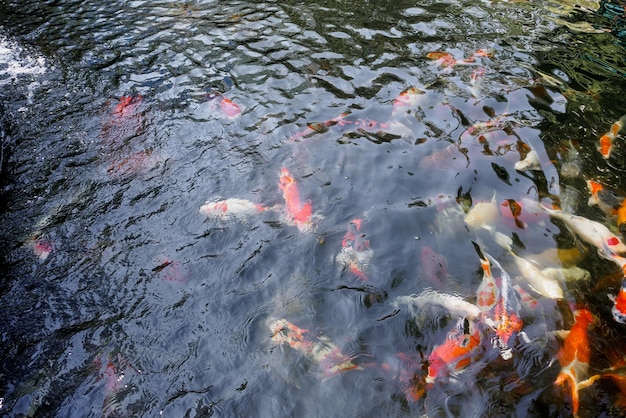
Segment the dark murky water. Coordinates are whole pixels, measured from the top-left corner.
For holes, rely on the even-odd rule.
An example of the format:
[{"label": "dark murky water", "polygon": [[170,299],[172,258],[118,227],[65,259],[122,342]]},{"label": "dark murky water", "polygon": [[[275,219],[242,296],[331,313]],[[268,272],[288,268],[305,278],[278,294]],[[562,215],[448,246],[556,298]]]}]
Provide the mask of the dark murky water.
[{"label": "dark murky water", "polygon": [[[596,322],[589,332],[589,376],[611,370],[611,375],[580,391],[580,416],[621,416],[625,326],[612,321],[610,295],[621,286],[615,267],[549,217],[521,221],[504,215],[488,219],[491,230],[467,228],[462,210],[491,202],[538,200],[610,226],[615,222],[589,203],[586,180],[597,180],[620,195],[626,190],[623,138],[619,134],[608,161],[597,150],[598,139],[626,112],[624,48],[620,40],[622,6],[592,2],[408,1],[226,2],[127,1],[85,2],[69,1],[5,1],[0,4],[0,124],[2,184],[2,244],[0,411],[8,416],[275,416],[572,416],[571,396],[556,385],[562,341],[556,334],[573,326],[573,308],[588,308]],[[494,230],[514,239],[517,254],[534,255],[547,267],[576,264],[590,272],[591,280],[560,282],[565,298],[557,301],[533,294],[540,308],[524,317],[525,339],[519,337],[511,359],[499,358],[485,340],[471,362],[426,385],[429,354],[444,342],[457,321],[455,315],[429,307],[414,312],[396,298],[432,289],[474,302],[483,271],[471,241],[477,241],[515,277],[519,274],[508,253],[495,243]],[[281,169],[285,167],[293,178],[302,202],[311,202],[313,225],[304,225],[286,215]],[[249,212],[246,216],[206,216],[199,211],[203,203],[224,200]],[[539,155],[541,170],[517,172],[514,167],[531,149]],[[282,319],[307,331],[301,337],[275,325]],[[573,262],[552,255],[558,249],[579,254]],[[337,262],[338,254],[361,258],[350,267]]]}]

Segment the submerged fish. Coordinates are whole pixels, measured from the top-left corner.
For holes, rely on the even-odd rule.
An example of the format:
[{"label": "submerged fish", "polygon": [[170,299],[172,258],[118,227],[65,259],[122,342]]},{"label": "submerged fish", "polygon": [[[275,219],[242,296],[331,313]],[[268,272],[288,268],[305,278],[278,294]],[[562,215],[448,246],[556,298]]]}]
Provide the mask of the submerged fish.
[{"label": "submerged fish", "polygon": [[460,370],[468,366],[477,355],[476,349],[479,345],[481,340],[479,331],[468,325],[466,319],[461,318],[458,325],[447,334],[445,342],[437,346],[433,349],[428,357],[428,375],[426,378],[426,383],[431,384],[437,380],[448,375],[452,372]]},{"label": "submerged fish", "polygon": [[280,174],[279,183],[279,187],[283,194],[283,197],[285,201],[285,215],[288,223],[297,226],[301,232],[307,232],[311,230],[313,226],[312,209],[311,201],[301,202],[300,195],[296,181],[287,168],[282,168]]},{"label": "submerged fish", "polygon": [[557,357],[561,366],[561,370],[555,381],[555,385],[562,390],[568,390],[572,400],[572,411],[574,416],[577,416],[579,408],[579,391],[593,382],[587,381],[590,357],[590,351],[588,333],[588,328],[595,321],[592,313],[585,309],[579,309],[574,312],[575,321],[568,332],[558,353]]},{"label": "submerged fish", "polygon": [[465,223],[474,229],[483,228],[489,229],[493,223],[499,216],[499,207],[496,201],[495,191],[493,197],[489,202],[482,201],[477,203],[470,209],[465,217]]},{"label": "submerged fish", "polygon": [[241,220],[246,220],[249,216],[257,214],[269,209],[271,209],[244,199],[232,198],[228,199],[208,202],[201,206],[199,212],[210,218],[215,218],[223,220],[234,218]]},{"label": "submerged fish", "polygon": [[531,150],[526,156],[523,160],[516,162],[513,168],[518,171],[527,171],[525,170],[537,171],[541,170],[541,163],[538,155],[536,151]]},{"label": "submerged fish", "polygon": [[418,295],[400,296],[394,300],[393,305],[397,307],[402,304],[407,305],[412,316],[416,318],[421,310],[429,306],[437,306],[442,308],[452,315],[457,317],[466,318],[471,321],[478,320],[481,314],[481,309],[476,305],[466,301],[458,296],[431,290],[425,290]]},{"label": "submerged fish", "polygon": [[369,240],[360,232],[362,223],[362,219],[354,219],[349,223],[347,231],[342,240],[342,245],[341,252],[336,257],[336,262],[341,264],[348,268],[352,273],[364,281],[368,281],[367,272],[369,268],[369,264],[373,256],[373,251],[370,247]]},{"label": "submerged fish", "polygon": [[551,209],[541,204],[541,206],[551,217],[561,220],[566,226],[583,240],[597,248],[600,255],[607,259],[612,260],[612,254],[622,255],[626,255],[626,245],[604,225],[598,222],[588,219],[584,217],[567,213],[560,210]]},{"label": "submerged fish", "polygon": [[626,114],[617,121],[612,125],[608,132],[601,136],[599,140],[598,149],[600,153],[605,159],[609,159],[614,146],[613,142],[617,137],[618,133],[622,130],[623,127],[626,122]]},{"label": "submerged fish", "polygon": [[326,336],[320,336],[310,339],[305,336],[309,331],[305,329],[301,329],[285,319],[270,320],[269,327],[272,334],[271,339],[274,343],[287,345],[300,352],[313,362],[318,365],[322,380],[326,380],[340,373],[352,370],[362,370],[363,367],[353,363],[351,357],[343,354],[337,346]]},{"label": "submerged fish", "polygon": [[392,115],[407,109],[412,109],[418,107],[420,95],[421,97],[425,93],[416,87],[411,87],[401,93],[393,102],[392,107]]},{"label": "submerged fish", "polygon": [[123,96],[119,99],[119,103],[115,106],[114,110],[114,114],[119,117],[126,117],[135,113],[142,101],[143,97],[139,95],[130,95],[128,96]]},{"label": "submerged fish", "polygon": [[[520,307],[519,296],[513,287],[513,284],[509,275],[494,258],[482,252],[476,243],[474,244],[480,259],[483,272],[483,279],[477,291],[477,305],[483,313],[483,321],[493,329],[495,333],[494,346],[499,348],[501,357],[506,360],[512,358],[512,352],[508,341],[522,330],[523,322],[519,315]],[[500,272],[499,277],[494,277],[491,267],[492,264],[496,266]]]}]

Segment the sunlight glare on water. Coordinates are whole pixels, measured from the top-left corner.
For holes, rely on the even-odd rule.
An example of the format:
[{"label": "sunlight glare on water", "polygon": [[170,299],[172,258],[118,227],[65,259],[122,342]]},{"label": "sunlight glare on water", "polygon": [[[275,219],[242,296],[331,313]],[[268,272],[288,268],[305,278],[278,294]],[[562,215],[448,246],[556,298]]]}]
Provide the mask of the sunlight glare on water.
[{"label": "sunlight glare on water", "polygon": [[136,1],[88,2],[4,1],[0,6],[0,139],[2,250],[0,411],[10,417],[79,416],[87,417],[320,416],[514,416],[518,417],[623,416],[625,394],[622,272],[626,250],[621,247],[626,227],[623,131],[624,115],[623,7],[619,3],[554,1],[294,2]]}]

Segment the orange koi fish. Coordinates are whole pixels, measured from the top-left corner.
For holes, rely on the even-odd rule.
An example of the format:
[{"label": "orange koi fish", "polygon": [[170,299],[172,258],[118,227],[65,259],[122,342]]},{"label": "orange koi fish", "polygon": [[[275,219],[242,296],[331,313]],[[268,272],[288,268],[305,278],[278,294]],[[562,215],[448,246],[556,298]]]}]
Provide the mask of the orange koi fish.
[{"label": "orange koi fish", "polygon": [[[500,350],[501,357],[506,360],[512,357],[511,349],[508,344],[510,338],[521,331],[524,321],[519,317],[520,307],[519,297],[512,285],[511,279],[508,274],[493,257],[483,254],[478,245],[474,243],[475,248],[479,256],[483,273],[483,279],[477,291],[477,305],[483,314],[483,321],[493,329],[496,335],[495,342]],[[491,264],[495,265],[500,271],[500,277],[494,278],[491,268]]]},{"label": "orange koi fish", "polygon": [[420,96],[424,95],[423,91],[415,87],[411,87],[401,93],[393,102],[392,107],[392,114],[396,114],[398,112],[408,108],[408,109],[415,108],[418,106]]},{"label": "orange koi fish", "polygon": [[368,281],[367,272],[373,253],[369,246],[369,241],[360,231],[362,223],[362,219],[354,219],[349,223],[347,231],[343,238],[341,252],[336,257],[336,262],[345,266],[355,275],[364,281]]},{"label": "orange koi fish", "polygon": [[221,96],[221,99],[219,103],[219,107],[223,114],[229,118],[234,118],[238,116],[241,112],[241,107],[231,100],[225,97]]},{"label": "orange koi fish", "polygon": [[241,220],[245,220],[250,216],[272,209],[252,202],[244,199],[231,198],[212,202],[207,202],[199,208],[199,212],[210,218],[217,218],[223,220],[227,220],[233,218]]},{"label": "orange koi fish", "polygon": [[613,141],[614,141],[626,122],[626,114],[617,121],[612,125],[609,131],[600,137],[598,146],[598,150],[605,159],[609,159],[613,148]]},{"label": "orange koi fish", "polygon": [[449,53],[445,52],[437,51],[435,52],[430,52],[425,56],[429,59],[435,60],[439,62],[440,67],[444,68],[451,67],[457,64],[457,60]]},{"label": "orange koi fish", "polygon": [[313,225],[312,216],[312,206],[310,201],[304,202],[301,201],[299,192],[296,181],[289,172],[287,168],[282,168],[280,174],[279,183],[279,187],[283,194],[284,199],[286,203],[286,214],[287,222],[296,226],[302,232],[307,232],[311,230]]},{"label": "orange koi fish", "polygon": [[555,385],[562,390],[569,390],[572,401],[573,416],[577,416],[579,405],[579,391],[583,389],[594,382],[587,380],[590,357],[590,351],[588,335],[589,326],[594,323],[594,318],[591,312],[585,309],[579,309],[574,312],[575,321],[568,333],[557,356],[561,366],[561,370],[555,381]]},{"label": "orange koi fish", "polygon": [[319,366],[321,378],[325,380],[343,372],[354,370],[362,370],[363,367],[353,363],[352,358],[342,353],[338,347],[327,337],[323,335],[311,340],[305,338],[305,334],[309,332],[308,330],[299,328],[285,319],[278,319],[270,322],[269,327],[272,333],[271,340],[278,344],[285,344],[302,353],[308,358]]},{"label": "orange koi fish", "polygon": [[466,319],[462,318],[459,322],[458,326],[452,329],[448,334],[444,343],[434,348],[428,357],[428,375],[425,380],[427,384],[432,384],[439,378],[446,376],[451,372],[460,370],[468,366],[472,361],[475,356],[475,349],[479,346],[480,340],[480,332],[476,329],[466,329],[473,327],[465,325],[469,324]]}]

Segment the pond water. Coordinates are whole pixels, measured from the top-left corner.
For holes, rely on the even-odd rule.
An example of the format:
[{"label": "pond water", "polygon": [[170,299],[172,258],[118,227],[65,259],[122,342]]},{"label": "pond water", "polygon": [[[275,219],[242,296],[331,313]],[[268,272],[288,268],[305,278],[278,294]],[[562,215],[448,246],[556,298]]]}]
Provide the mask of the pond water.
[{"label": "pond water", "polygon": [[[622,41],[623,6],[592,1],[340,1],[109,1],[105,2],[8,0],[0,3],[1,277],[1,325],[0,413],[13,417],[123,417],[514,416],[518,417],[625,416],[626,326],[613,319],[611,297],[619,292],[622,276],[616,263],[536,202],[605,225],[620,236],[615,218],[589,202],[588,180],[598,181],[621,201],[626,191],[626,149],[618,123],[608,159],[598,151],[599,140],[626,112],[626,66]],[[513,312],[522,319],[509,342],[494,330],[501,316],[470,314],[481,305],[482,259],[474,244],[491,258],[498,290],[518,300],[527,290],[532,298]],[[579,280],[557,280],[557,298],[539,290],[509,251],[543,269],[587,271]],[[567,350],[577,346],[577,391],[567,378]],[[527,170],[518,164],[531,153],[539,164]],[[436,352],[442,355],[443,371],[435,374]],[[582,325],[580,312],[590,312],[591,325]]]}]

